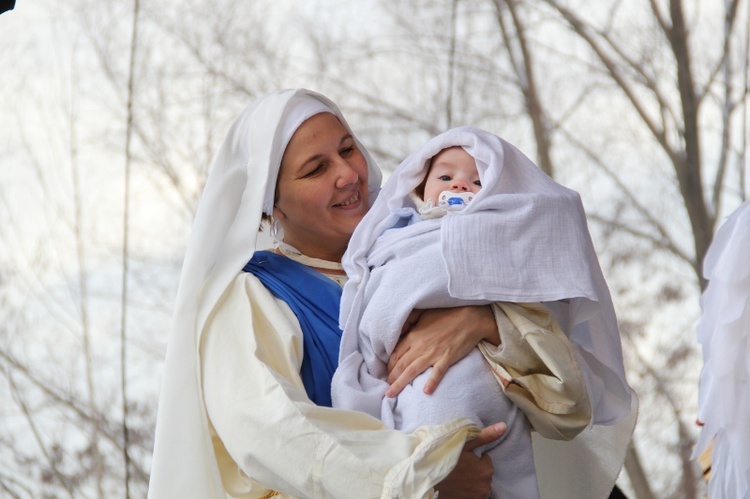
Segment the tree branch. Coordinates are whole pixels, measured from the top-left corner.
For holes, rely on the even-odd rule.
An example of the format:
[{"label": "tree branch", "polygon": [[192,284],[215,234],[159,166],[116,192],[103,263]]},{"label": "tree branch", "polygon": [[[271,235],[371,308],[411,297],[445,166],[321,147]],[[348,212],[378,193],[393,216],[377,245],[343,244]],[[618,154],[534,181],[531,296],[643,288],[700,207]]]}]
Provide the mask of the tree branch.
[{"label": "tree branch", "polygon": [[615,185],[621,193],[625,195],[630,204],[644,219],[648,224],[655,229],[659,237],[648,234],[643,231],[634,229],[615,220],[609,220],[603,217],[595,215],[589,215],[590,218],[595,219],[603,223],[609,224],[618,229],[648,241],[660,248],[668,251],[689,265],[697,272],[698,267],[695,261],[678,247],[670,236],[666,228],[635,195],[631,189],[608,167],[604,161],[587,146],[569,133],[563,129],[563,133],[569,141],[582,151]]}]

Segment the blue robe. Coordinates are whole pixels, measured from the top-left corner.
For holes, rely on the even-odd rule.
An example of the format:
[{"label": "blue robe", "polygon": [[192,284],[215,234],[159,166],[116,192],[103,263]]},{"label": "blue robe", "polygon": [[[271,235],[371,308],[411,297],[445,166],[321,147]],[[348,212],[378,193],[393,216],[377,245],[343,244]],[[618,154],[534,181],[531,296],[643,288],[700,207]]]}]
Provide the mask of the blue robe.
[{"label": "blue robe", "polygon": [[256,276],[271,293],[288,304],[298,319],[302,330],[304,355],[300,373],[308,396],[317,405],[331,407],[331,381],[337,366],[341,335],[341,331],[338,324],[338,315],[342,290],[335,282],[316,271],[300,263],[283,256],[268,251],[257,251],[242,270]]}]

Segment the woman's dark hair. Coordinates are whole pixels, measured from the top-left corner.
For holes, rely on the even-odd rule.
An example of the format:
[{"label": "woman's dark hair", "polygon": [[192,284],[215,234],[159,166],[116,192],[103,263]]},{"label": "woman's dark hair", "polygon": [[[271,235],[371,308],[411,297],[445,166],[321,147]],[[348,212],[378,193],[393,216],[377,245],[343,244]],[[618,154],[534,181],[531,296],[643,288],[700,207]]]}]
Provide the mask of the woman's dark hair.
[{"label": "woman's dark hair", "polygon": [[[261,218],[261,222],[258,230],[260,233],[263,229],[264,225],[271,225],[273,221],[273,216],[262,212]],[[277,177],[277,179],[274,194],[274,203],[278,199],[279,195],[278,183],[279,181]]]},{"label": "woman's dark hair", "polygon": [[273,217],[270,215],[263,213],[261,216],[261,222],[259,226],[258,230],[260,233],[263,229],[264,225],[269,225],[273,222]]}]

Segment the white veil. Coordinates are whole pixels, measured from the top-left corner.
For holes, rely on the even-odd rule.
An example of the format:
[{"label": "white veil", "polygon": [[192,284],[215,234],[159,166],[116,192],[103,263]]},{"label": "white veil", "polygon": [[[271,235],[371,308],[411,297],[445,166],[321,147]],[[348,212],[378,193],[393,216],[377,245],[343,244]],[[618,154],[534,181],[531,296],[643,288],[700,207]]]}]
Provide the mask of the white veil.
[{"label": "white veil", "polygon": [[[332,112],[351,131],[337,106],[324,96],[308,90],[281,90],[254,102],[242,112],[231,127],[215,159],[207,180],[194,222],[184,261],[174,309],[173,327],[168,344],[157,421],[149,494],[149,498],[225,498],[215,457],[200,385],[199,352],[201,332],[208,316],[223,293],[255,252],[262,214],[271,212],[277,175],[285,147],[297,127],[308,118],[320,112]],[[368,163],[370,200],[374,200],[383,177],[364,147],[356,141]]]},{"label": "white veil", "polygon": [[744,202],[729,218],[717,232],[705,258],[703,273],[709,283],[701,298],[703,314],[697,328],[697,338],[702,347],[704,365],[701,373],[698,403],[698,418],[704,424],[692,458],[702,455],[713,440],[711,476],[708,489],[711,499],[735,498],[744,499],[750,496],[750,375],[750,202]]}]

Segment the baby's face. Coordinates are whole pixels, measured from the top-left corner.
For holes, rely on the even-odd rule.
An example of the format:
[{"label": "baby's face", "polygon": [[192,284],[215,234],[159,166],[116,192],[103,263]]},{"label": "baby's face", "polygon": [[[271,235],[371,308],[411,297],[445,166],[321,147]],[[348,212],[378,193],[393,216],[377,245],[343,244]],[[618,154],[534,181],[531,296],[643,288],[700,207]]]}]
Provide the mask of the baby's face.
[{"label": "baby's face", "polygon": [[424,190],[424,202],[431,200],[437,206],[440,193],[444,191],[477,193],[482,187],[474,158],[461,147],[451,147],[442,151],[433,157],[432,164],[428,172]]}]

